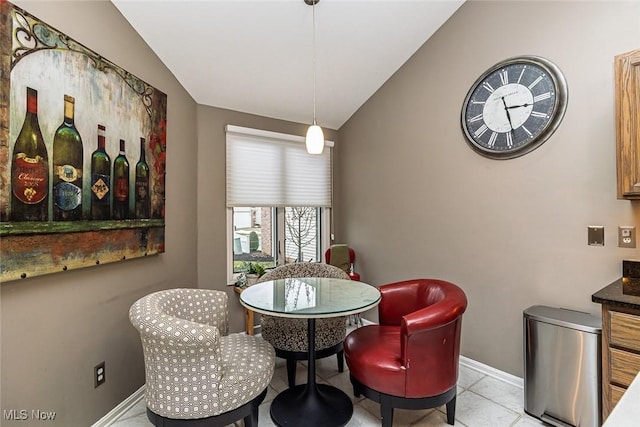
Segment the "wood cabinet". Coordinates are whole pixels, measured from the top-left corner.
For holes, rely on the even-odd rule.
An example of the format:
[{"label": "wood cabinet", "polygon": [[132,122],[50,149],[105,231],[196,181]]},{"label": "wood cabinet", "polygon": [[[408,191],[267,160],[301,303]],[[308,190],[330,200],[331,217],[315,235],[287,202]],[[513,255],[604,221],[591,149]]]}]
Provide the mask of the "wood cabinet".
[{"label": "wood cabinet", "polygon": [[616,56],[614,62],[615,86],[615,114],[617,158],[617,199],[640,199],[640,50],[635,50],[630,52]]},{"label": "wood cabinet", "polygon": [[602,337],[603,341],[602,350],[602,376],[603,420],[605,420],[619,400],[626,389],[640,371],[640,313],[639,309],[602,304]]}]

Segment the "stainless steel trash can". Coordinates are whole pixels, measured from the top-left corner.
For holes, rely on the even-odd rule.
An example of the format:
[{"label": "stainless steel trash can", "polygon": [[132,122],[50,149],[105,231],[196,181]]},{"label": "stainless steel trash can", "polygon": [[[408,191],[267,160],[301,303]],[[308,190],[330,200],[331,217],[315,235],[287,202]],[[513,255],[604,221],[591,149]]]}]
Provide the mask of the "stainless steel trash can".
[{"label": "stainless steel trash can", "polygon": [[564,309],[537,305],[525,309],[523,315],[524,339],[524,408],[526,413],[554,426],[599,427],[601,423],[601,335],[602,325],[601,318],[587,313]]}]

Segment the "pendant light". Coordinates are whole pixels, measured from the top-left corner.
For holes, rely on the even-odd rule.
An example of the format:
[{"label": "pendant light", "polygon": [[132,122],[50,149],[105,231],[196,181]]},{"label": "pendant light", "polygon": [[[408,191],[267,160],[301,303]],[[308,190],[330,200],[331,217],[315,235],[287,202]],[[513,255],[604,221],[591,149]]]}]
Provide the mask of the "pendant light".
[{"label": "pendant light", "polygon": [[306,134],[306,149],[309,154],[322,154],[324,146],[324,137],[322,129],[316,122],[316,53],[315,30],[315,4],[321,0],[303,0],[307,5],[311,5],[313,10],[313,125],[310,126]]}]

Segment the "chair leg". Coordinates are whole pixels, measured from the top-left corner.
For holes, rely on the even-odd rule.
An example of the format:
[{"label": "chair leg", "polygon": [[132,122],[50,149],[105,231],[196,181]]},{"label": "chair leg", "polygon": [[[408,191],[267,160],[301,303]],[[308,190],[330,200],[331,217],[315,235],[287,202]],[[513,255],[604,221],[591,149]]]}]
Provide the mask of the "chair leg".
[{"label": "chair leg", "polygon": [[295,387],[296,371],[296,367],[297,361],[292,357],[286,359],[287,369],[288,384],[289,388]]},{"label": "chair leg", "polygon": [[344,350],[342,350],[337,353],[336,354],[338,365],[338,369],[341,374],[344,370]]},{"label": "chair leg", "polygon": [[259,406],[255,404],[252,408],[251,413],[245,417],[244,418],[244,427],[258,427],[258,416]]},{"label": "chair leg", "polygon": [[394,410],[389,399],[383,397],[381,400],[380,405],[382,427],[392,427],[393,423],[393,416]]},{"label": "chair leg", "polygon": [[447,423],[454,426],[455,420],[456,398],[456,396],[455,395],[452,400],[447,403],[446,402]]}]

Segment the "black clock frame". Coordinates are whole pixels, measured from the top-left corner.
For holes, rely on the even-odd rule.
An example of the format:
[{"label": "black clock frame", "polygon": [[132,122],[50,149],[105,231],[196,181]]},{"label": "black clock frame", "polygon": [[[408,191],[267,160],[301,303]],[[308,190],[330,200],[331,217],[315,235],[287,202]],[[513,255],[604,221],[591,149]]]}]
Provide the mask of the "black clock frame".
[{"label": "black clock frame", "polygon": [[[466,95],[461,112],[461,126],[466,140],[470,147],[483,156],[493,159],[501,160],[515,158],[531,152],[542,145],[558,128],[565,114],[568,102],[568,88],[566,80],[562,72],[554,63],[543,57],[530,55],[522,55],[504,60],[494,65],[485,71],[473,84]],[[470,131],[467,127],[466,116],[467,108],[472,95],[485,79],[498,70],[514,64],[532,65],[543,69],[551,78],[555,88],[556,96],[551,118],[540,133],[534,137],[527,143],[511,150],[491,150],[476,143]]]}]

